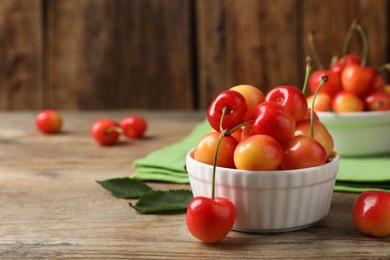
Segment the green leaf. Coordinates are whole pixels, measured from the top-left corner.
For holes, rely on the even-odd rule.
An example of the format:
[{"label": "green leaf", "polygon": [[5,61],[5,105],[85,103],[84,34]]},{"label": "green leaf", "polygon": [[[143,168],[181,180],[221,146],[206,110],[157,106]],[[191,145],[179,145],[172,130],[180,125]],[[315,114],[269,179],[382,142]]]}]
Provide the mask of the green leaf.
[{"label": "green leaf", "polygon": [[126,177],[124,178],[109,179],[107,180],[101,181],[97,181],[101,186],[112,193],[115,197],[129,199],[138,198],[143,195],[153,190],[150,186],[141,181]]},{"label": "green leaf", "polygon": [[158,213],[177,212],[186,210],[189,203],[192,198],[193,198],[192,191],[188,190],[171,190],[167,191],[151,191],[140,197],[140,198],[136,205],[128,204],[142,214],[149,213]]}]

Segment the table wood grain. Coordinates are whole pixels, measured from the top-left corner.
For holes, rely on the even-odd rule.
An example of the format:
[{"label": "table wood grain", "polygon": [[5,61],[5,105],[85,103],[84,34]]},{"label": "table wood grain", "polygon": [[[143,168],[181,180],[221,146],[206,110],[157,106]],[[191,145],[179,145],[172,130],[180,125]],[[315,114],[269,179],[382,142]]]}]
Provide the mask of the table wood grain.
[{"label": "table wood grain", "polygon": [[[352,193],[334,193],[329,215],[315,225],[304,230],[277,234],[253,234],[232,231],[220,244],[206,245],[192,237],[187,229],[184,214],[166,215],[141,215],[127,205],[134,201],[115,198],[97,184],[95,180],[100,180],[128,176],[135,170],[132,166],[132,162],[154,150],[176,141],[187,135],[195,125],[202,120],[204,113],[197,112],[109,111],[74,112],[63,112],[64,122],[64,132],[58,135],[43,135],[36,130],[34,124],[35,112],[4,112],[0,115],[0,259],[73,259],[77,258],[92,259],[205,259],[312,259],[316,258],[353,259],[390,259],[390,238],[378,239],[364,236],[355,229],[351,217],[351,207],[358,194]],[[139,140],[122,140],[118,145],[111,147],[101,147],[92,140],[89,133],[92,123],[99,118],[108,117],[118,121],[126,115],[135,113],[145,116],[150,123],[146,138]],[[160,183],[149,183],[153,187],[159,189],[183,188],[190,189],[189,185],[183,185]]]}]

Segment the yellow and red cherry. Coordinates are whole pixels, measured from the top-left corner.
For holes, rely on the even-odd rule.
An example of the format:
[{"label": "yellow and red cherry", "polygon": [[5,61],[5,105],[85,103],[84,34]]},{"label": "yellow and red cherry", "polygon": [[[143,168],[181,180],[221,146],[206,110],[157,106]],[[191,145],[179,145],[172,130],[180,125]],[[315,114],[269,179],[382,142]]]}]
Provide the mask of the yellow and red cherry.
[{"label": "yellow and red cherry", "polygon": [[325,150],[321,144],[316,140],[310,137],[306,136],[295,136],[283,145],[284,155],[281,165],[281,170],[289,170],[306,168],[319,166],[324,164],[327,159],[327,155]]},{"label": "yellow and red cherry", "polygon": [[256,109],[256,119],[251,129],[251,135],[268,135],[274,138],[281,144],[282,144],[289,140],[294,134],[296,121],[292,115],[281,104],[274,102],[266,101],[259,105]]},{"label": "yellow and red cherry", "polygon": [[297,122],[294,135],[297,136],[303,135],[304,136],[311,137],[318,141],[323,147],[325,149],[327,158],[329,158],[333,155],[334,143],[333,139],[327,128],[325,126],[320,120],[313,120],[313,138],[312,135],[312,127],[310,121],[310,119],[307,119]]},{"label": "yellow and red cherry", "polygon": [[364,102],[366,110],[371,111],[386,111],[390,110],[390,93],[387,92],[383,90],[375,90],[369,94],[364,98]]},{"label": "yellow and red cherry", "polygon": [[58,133],[61,131],[62,125],[63,120],[61,114],[57,111],[53,109],[45,109],[38,113],[35,120],[36,128],[43,133],[47,134],[51,134]]},{"label": "yellow and red cherry", "polygon": [[[302,120],[310,120],[311,112],[311,108],[308,108],[308,110],[305,116]],[[313,112],[313,119],[315,120],[319,120],[318,114],[314,111]]]},{"label": "yellow and red cherry", "polygon": [[237,169],[247,170],[264,171],[270,171],[279,169],[280,166],[283,159],[283,150],[280,144],[273,137],[266,135],[252,135],[247,138],[239,143],[236,148],[234,152],[234,162]]},{"label": "yellow and red cherry", "polygon": [[360,112],[365,110],[364,103],[362,99],[357,95],[353,93],[346,91],[340,91],[340,92],[336,94],[333,98],[332,103],[332,108],[333,112],[337,113],[354,112]]},{"label": "yellow and red cherry", "polygon": [[361,60],[359,56],[349,53],[351,54],[346,54],[346,55],[339,59],[331,66],[330,70],[331,70],[336,73],[340,76],[345,67],[351,64],[355,64],[358,65],[361,63]]},{"label": "yellow and red cherry", "polygon": [[[244,122],[246,116],[247,110],[247,104],[245,99],[243,95],[236,91],[232,90],[225,90],[218,95],[211,103],[208,109],[207,117],[208,121],[213,129],[217,131],[221,131],[227,129],[231,129],[239,125]],[[224,119],[222,123],[222,130],[221,127],[221,121],[222,115],[224,115]]]},{"label": "yellow and red cherry", "polygon": [[328,78],[321,88],[318,93],[325,93],[332,97],[338,92],[343,89],[342,88],[340,77],[338,74],[330,70],[317,70],[312,73],[309,78],[309,87],[311,91],[311,95],[315,93],[321,81],[323,76],[326,75]]},{"label": "yellow and red cherry", "polygon": [[[314,111],[323,112],[327,112],[331,110],[332,103],[332,99],[329,94],[323,93],[317,93],[314,104]],[[308,108],[312,108],[313,101],[314,97],[314,94],[309,96],[308,95],[307,100]]]},{"label": "yellow and red cherry", "polygon": [[234,204],[228,199],[221,197],[217,197],[214,199],[208,197],[198,196],[191,200],[188,206],[186,214],[187,227],[192,235],[202,241],[208,243],[216,243],[225,238],[232,228],[235,220],[236,213]]},{"label": "yellow and red cherry", "polygon": [[91,134],[95,141],[101,145],[106,146],[115,144],[118,140],[120,135],[120,131],[121,131],[119,126],[116,122],[112,120],[107,118],[97,120],[92,126],[91,129]]},{"label": "yellow and red cherry", "polygon": [[384,191],[369,190],[361,193],[355,201],[352,210],[352,215],[354,223],[358,230],[364,234],[369,236],[378,237],[385,237],[390,235],[390,192]]},{"label": "yellow and red cherry", "polygon": [[361,97],[365,95],[370,92],[373,88],[377,78],[377,73],[375,69],[371,67],[363,67],[359,65],[353,64],[345,67],[341,75],[341,80],[343,89],[349,92]]},{"label": "yellow and red cherry", "polygon": [[305,95],[303,94],[301,90],[294,86],[279,86],[272,89],[265,97],[265,101],[271,101],[276,102],[280,104],[290,112],[290,113],[295,119],[297,121],[301,120],[306,114],[308,106]]},{"label": "yellow and red cherry", "polygon": [[261,103],[265,101],[265,97],[261,90],[251,85],[241,84],[243,85],[238,85],[231,88],[230,89],[238,92],[243,95],[246,101],[247,107],[247,111],[246,116],[244,121],[248,121],[253,120],[255,119],[255,115],[254,115],[256,107]]},{"label": "yellow and red cherry", "polygon": [[143,137],[147,129],[147,121],[143,117],[136,115],[129,115],[122,119],[119,123],[119,125],[122,130],[124,135],[129,138],[139,138]]},{"label": "yellow and red cherry", "polygon": [[[216,152],[218,140],[221,134],[220,132],[210,132],[202,137],[198,142],[195,147],[194,152],[194,156],[193,154],[195,160],[206,164],[213,165],[214,161],[214,156]],[[216,166],[230,168],[234,168],[234,158],[233,160],[234,151],[238,143],[238,142],[234,137],[230,136],[226,136],[222,138],[219,148],[219,151],[217,157]]]}]

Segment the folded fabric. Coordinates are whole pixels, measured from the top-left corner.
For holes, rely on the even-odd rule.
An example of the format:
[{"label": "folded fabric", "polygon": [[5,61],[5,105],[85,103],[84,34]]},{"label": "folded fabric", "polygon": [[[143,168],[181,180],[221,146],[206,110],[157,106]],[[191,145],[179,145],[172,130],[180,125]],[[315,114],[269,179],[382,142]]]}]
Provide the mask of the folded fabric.
[{"label": "folded fabric", "polygon": [[[169,182],[176,183],[189,183],[187,172],[185,170],[185,158],[188,151],[193,148],[201,137],[205,134],[210,131],[210,126],[206,120],[198,125],[188,136],[177,142],[152,152],[145,157],[135,161],[132,165],[136,168],[136,172],[131,175],[131,178],[147,181]],[[346,192],[361,192],[367,190],[390,190],[390,154],[387,155],[355,158],[342,157],[340,161],[340,168],[336,180],[335,191]]]}]

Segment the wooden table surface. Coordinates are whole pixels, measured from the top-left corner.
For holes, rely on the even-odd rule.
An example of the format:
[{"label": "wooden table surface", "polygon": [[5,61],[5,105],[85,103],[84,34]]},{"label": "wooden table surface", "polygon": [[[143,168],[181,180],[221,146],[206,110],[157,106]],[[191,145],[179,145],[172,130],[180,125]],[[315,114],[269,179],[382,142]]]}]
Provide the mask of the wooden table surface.
[{"label": "wooden table surface", "polygon": [[[42,258],[47,259],[91,258],[112,259],[143,259],[147,258],[158,259],[250,259],[276,259],[280,258],[297,259],[331,258],[340,259],[390,259],[390,238],[378,239],[364,236],[355,229],[351,217],[351,208],[357,193],[334,193],[329,215],[317,224],[304,230],[277,234],[251,234],[232,231],[221,243],[213,245],[204,244],[191,236],[186,227],[185,214],[167,215],[141,215],[127,205],[129,200],[118,199],[99,186],[95,181],[127,176],[134,172],[132,162],[154,150],[176,141],[188,134],[195,125],[201,121],[205,113],[128,111],[63,112],[64,122],[64,133],[57,135],[42,135],[35,128],[34,121],[36,112],[0,112],[0,259]],[[111,147],[99,147],[88,134],[92,123],[99,118],[108,117],[118,121],[125,116],[133,113],[144,115],[149,122],[149,130],[145,139],[133,141],[122,140],[121,144]],[[190,188],[189,185],[150,183],[151,186],[159,189],[182,188]]]}]

